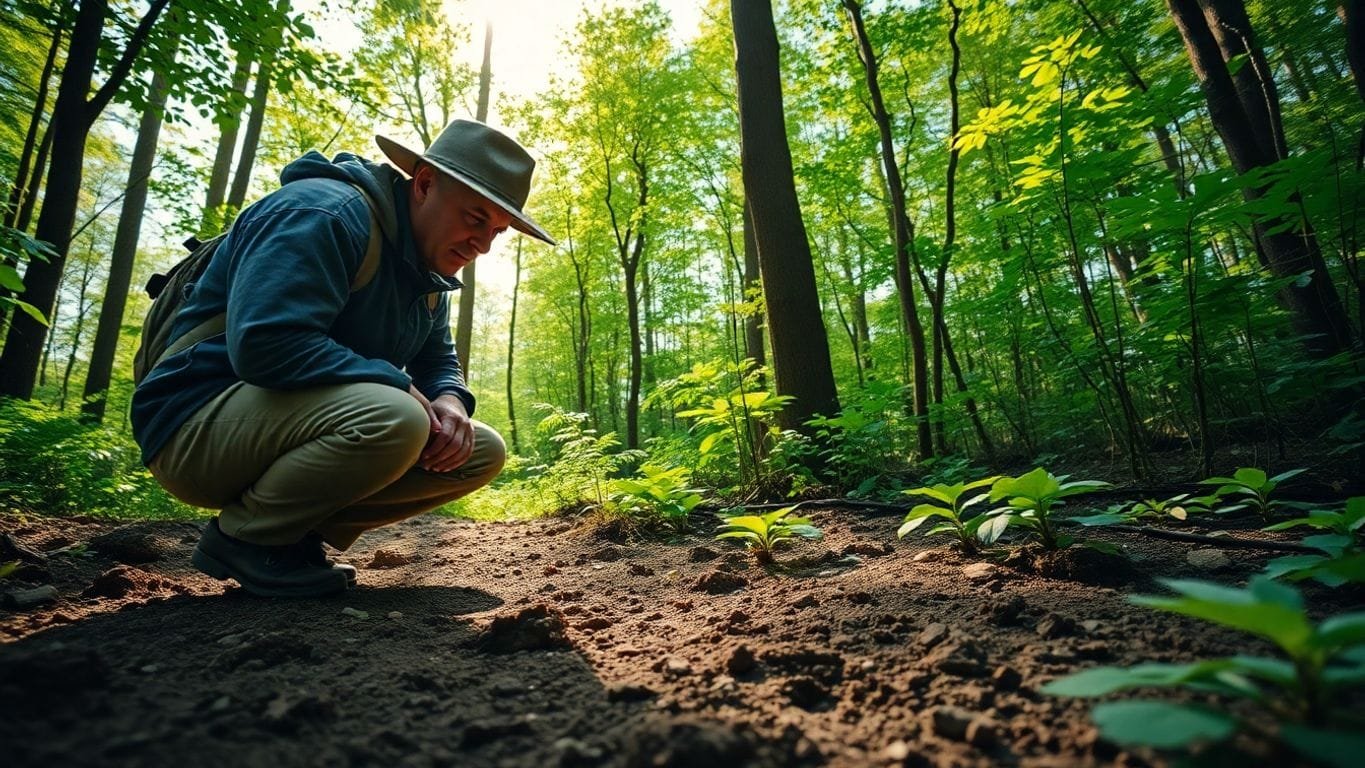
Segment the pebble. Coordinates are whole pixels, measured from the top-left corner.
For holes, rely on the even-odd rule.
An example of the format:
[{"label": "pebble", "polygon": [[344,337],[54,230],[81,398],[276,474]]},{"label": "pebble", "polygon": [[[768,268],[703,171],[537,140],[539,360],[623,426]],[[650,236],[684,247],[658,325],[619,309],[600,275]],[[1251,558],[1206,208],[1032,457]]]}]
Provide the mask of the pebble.
[{"label": "pebble", "polygon": [[882,757],[887,760],[899,763],[904,761],[909,757],[910,751],[909,745],[903,740],[896,740],[887,745],[882,751]]},{"label": "pebble", "polygon": [[992,680],[997,689],[1005,691],[1012,691],[1017,689],[1022,682],[1022,676],[1018,671],[1007,665],[1001,665],[995,669],[992,675]]},{"label": "pebble", "polygon": [[920,563],[923,562],[931,562],[939,559],[939,553],[935,550],[926,550],[916,553],[912,558],[912,562]]},{"label": "pebble", "polygon": [[926,648],[930,648],[942,641],[948,636],[948,629],[945,624],[936,622],[928,625],[920,634],[917,638],[916,642],[920,645]]},{"label": "pebble", "polygon": [[1186,555],[1186,560],[1190,565],[1203,570],[1212,571],[1219,571],[1232,566],[1232,561],[1222,550],[1213,548],[1193,549]]},{"label": "pebble", "polygon": [[2,602],[5,607],[17,610],[25,610],[56,601],[59,593],[54,585],[44,585],[35,588],[14,590],[4,593]]},{"label": "pebble", "polygon": [[665,667],[665,671],[673,675],[681,676],[691,674],[692,670],[691,664],[684,659],[674,657],[667,660]]},{"label": "pebble", "polygon": [[963,575],[969,579],[975,581],[979,581],[991,578],[998,574],[999,569],[991,563],[980,562],[969,564],[963,568]]},{"label": "pebble", "polygon": [[348,606],[342,609],[341,613],[348,616],[359,619],[368,619],[369,615],[368,612],[356,609]]},{"label": "pebble", "polygon": [[387,614],[387,618],[395,620],[403,619],[404,615],[402,612],[397,611],[392,611]]}]

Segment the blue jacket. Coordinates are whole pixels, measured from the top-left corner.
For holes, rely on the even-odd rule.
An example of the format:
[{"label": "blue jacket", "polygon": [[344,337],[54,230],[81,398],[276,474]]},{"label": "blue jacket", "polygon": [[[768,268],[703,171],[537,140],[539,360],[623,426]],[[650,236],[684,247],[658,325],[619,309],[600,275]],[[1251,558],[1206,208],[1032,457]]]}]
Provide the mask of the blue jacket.
[{"label": "blue jacket", "polygon": [[[476,400],[465,384],[450,335],[448,291],[459,287],[459,281],[428,271],[417,253],[409,223],[408,182],[392,169],[343,153],[331,161],[313,151],[283,169],[282,187],[242,211],[173,322],[171,341],[220,312],[226,312],[226,334],[210,338],[161,362],[139,385],[132,400],[131,423],[145,463],[149,463],[187,419],[238,380],[269,389],[291,390],[354,382],[375,382],[406,390],[412,383],[430,399],[453,393],[461,398],[472,415]],[[380,206],[385,247],[374,279],[353,294],[349,288],[362,263],[369,239],[370,211],[355,183],[363,187]],[[440,294],[434,310],[429,307],[428,294]]]}]

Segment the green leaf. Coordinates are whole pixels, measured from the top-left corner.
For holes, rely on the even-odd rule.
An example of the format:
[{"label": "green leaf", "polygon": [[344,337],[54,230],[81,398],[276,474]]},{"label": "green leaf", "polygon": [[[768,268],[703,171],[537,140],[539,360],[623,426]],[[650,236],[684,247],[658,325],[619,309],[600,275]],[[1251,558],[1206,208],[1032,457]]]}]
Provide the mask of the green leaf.
[{"label": "green leaf", "polygon": [[1147,746],[1166,749],[1184,747],[1197,742],[1218,742],[1231,736],[1237,729],[1238,722],[1229,715],[1201,706],[1139,700],[1106,703],[1096,706],[1092,712],[1092,718],[1104,738],[1123,746]]},{"label": "green leaf", "polygon": [[823,535],[819,529],[810,525],[801,524],[799,525],[791,525],[785,529],[792,535],[808,539],[821,539]]},{"label": "green leaf", "polygon": [[1305,614],[1297,591],[1261,576],[1253,581],[1247,590],[1238,589],[1207,582],[1161,579],[1166,586],[1185,595],[1180,598],[1137,595],[1130,598],[1133,603],[1203,619],[1265,637],[1278,645],[1292,656],[1297,656],[1309,641],[1313,631]]},{"label": "green leaf", "polygon": [[902,491],[903,494],[909,496],[926,496],[951,506],[954,503],[957,493],[951,495],[945,491],[946,486],[929,486]]},{"label": "green leaf", "polygon": [[1078,523],[1085,526],[1104,526],[1132,522],[1131,516],[1119,513],[1103,513],[1094,515],[1068,518],[1071,522]]},{"label": "green leaf", "polygon": [[1331,617],[1322,622],[1317,629],[1313,644],[1328,651],[1365,644],[1365,612],[1356,612]]},{"label": "green leaf", "polygon": [[1287,724],[1281,727],[1280,738],[1297,752],[1315,762],[1335,768],[1355,768],[1361,764],[1362,755],[1365,755],[1365,733],[1320,729],[1298,724]]},{"label": "green leaf", "polygon": [[1242,484],[1251,488],[1259,489],[1264,487],[1267,483],[1268,478],[1265,472],[1257,468],[1239,468],[1233,475],[1235,482]]},{"label": "green leaf", "polygon": [[1306,467],[1305,468],[1293,469],[1279,474],[1269,479],[1268,481],[1277,485],[1285,480],[1294,477],[1307,471]]},{"label": "green leaf", "polygon": [[21,293],[25,289],[20,275],[14,267],[7,264],[0,263],[0,286],[14,293]]},{"label": "green leaf", "polygon": [[980,524],[977,534],[979,540],[987,544],[992,544],[1000,538],[1011,523],[1014,517],[1010,515],[1000,514],[988,518]]},{"label": "green leaf", "polygon": [[1303,545],[1324,551],[1334,557],[1340,556],[1353,545],[1354,539],[1351,535],[1335,534],[1324,534],[1305,537],[1302,541]]}]

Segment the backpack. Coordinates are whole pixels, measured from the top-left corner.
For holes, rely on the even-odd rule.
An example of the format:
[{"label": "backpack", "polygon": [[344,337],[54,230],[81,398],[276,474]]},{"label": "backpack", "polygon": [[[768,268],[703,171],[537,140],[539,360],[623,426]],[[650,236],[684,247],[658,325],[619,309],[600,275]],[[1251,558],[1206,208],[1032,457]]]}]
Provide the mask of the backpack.
[{"label": "backpack", "polygon": [[[169,337],[176,317],[228,232],[224,232],[203,243],[193,236],[183,243],[191,254],[176,264],[165,274],[153,274],[144,288],[154,302],[144,318],[140,344],[134,356],[133,377],[135,385],[139,384],[160,362],[205,340],[226,332],[226,313],[220,313],[204,321],[171,342]],[[370,214],[369,238],[364,258],[349,291],[355,293],[370,283],[378,269],[383,243],[377,204],[366,191],[356,186],[365,200]]]}]

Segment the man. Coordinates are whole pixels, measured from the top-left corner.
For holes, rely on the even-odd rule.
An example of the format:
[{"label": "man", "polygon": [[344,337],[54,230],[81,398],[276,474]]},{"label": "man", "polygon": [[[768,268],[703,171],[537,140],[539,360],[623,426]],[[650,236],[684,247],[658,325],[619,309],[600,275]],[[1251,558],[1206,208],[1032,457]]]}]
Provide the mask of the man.
[{"label": "man", "polygon": [[376,142],[398,169],[342,154],[330,162],[314,151],[284,168],[281,188],[241,212],[174,320],[171,340],[223,317],[224,331],[164,357],[138,386],[131,405],[134,433],[150,471],[169,492],[189,504],[222,510],[207,526],[192,558],[196,568],[218,579],[233,578],[254,595],[306,597],[337,593],[354,583],[356,569],[329,563],[322,543],[344,551],[365,531],[428,511],[490,483],[502,467],[506,451],[498,432],[471,418],[476,402],[463,377],[450,335],[448,291],[460,287],[454,273],[484,252],[508,226],[552,244],[553,240],[523,211],[535,162],[517,142],[481,123],[457,119],[421,155],[382,136]]}]

